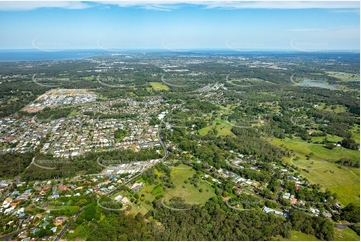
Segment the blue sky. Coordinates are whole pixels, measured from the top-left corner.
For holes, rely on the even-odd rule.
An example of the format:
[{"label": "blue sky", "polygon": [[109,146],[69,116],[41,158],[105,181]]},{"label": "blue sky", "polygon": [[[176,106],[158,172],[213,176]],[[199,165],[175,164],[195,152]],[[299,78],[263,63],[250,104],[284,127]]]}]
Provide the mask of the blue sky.
[{"label": "blue sky", "polygon": [[205,2],[197,1],[162,1],[156,2],[131,2],[127,1],[113,2],[0,2],[0,49],[38,49],[49,51],[56,49],[101,49],[111,51],[115,49],[165,49],[177,51],[182,51],[190,49],[229,49],[243,51],[251,50],[278,49],[307,51],[316,50],[359,50],[360,44],[360,2],[354,2],[230,2],[226,3],[214,1]]}]

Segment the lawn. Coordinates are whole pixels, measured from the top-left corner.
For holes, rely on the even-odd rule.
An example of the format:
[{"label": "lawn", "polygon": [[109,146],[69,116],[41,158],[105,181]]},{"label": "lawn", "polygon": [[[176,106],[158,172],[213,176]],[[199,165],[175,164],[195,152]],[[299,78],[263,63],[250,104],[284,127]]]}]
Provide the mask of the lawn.
[{"label": "lawn", "polygon": [[334,228],[334,240],[339,241],[360,241],[360,236],[357,235],[352,229],[348,228],[342,230]]},{"label": "lawn", "polygon": [[168,91],[169,89],[169,87],[161,83],[157,82],[150,82],[150,83],[152,87],[155,91],[159,91],[163,90]]}]

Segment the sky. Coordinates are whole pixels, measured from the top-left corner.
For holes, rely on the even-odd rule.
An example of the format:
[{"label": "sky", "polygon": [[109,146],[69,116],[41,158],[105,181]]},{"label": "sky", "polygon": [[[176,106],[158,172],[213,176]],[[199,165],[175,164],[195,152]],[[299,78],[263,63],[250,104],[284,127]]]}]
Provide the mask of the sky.
[{"label": "sky", "polygon": [[82,2],[78,1],[66,2],[47,1],[43,2],[14,2],[0,1],[0,49],[36,49],[46,51],[51,51],[67,49],[98,49],[110,51],[136,49],[161,49],[181,52],[194,49],[220,49],[240,51],[267,50],[297,50],[301,51],[326,50],[360,50],[360,2],[317,2],[313,1],[299,2],[294,1],[278,2],[253,2],[237,1],[223,2],[210,0],[206,2],[198,0],[191,1],[167,0],[145,1],[114,1],[102,2],[94,1]]}]

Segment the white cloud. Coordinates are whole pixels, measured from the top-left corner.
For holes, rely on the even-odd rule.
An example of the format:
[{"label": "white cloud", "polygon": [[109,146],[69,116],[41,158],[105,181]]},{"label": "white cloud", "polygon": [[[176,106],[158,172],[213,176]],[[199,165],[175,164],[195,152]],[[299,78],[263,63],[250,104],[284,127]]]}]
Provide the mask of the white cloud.
[{"label": "white cloud", "polygon": [[123,7],[137,6],[139,7],[146,6],[148,7],[154,5],[162,6],[162,8],[170,7],[170,5],[185,4],[199,5],[209,9],[213,8],[234,9],[261,9],[259,8],[268,9],[309,9],[313,8],[336,9],[349,9],[360,8],[360,3],[357,1],[248,1],[240,0],[230,1],[208,0],[183,0],[185,1],[177,0],[158,0],[154,1],[148,0],[139,1],[119,0],[109,1],[99,1],[99,3],[108,4],[114,4]]},{"label": "white cloud", "polygon": [[109,0],[105,1],[91,0],[86,2],[76,1],[41,1],[37,2],[27,1],[0,1],[0,10],[11,11],[20,11],[31,10],[39,8],[53,8],[76,9],[83,9],[93,7],[97,5],[116,5],[120,7],[137,7],[150,10],[169,11],[178,8],[180,4],[186,4],[202,6],[207,9],[221,8],[222,9],[300,9],[309,9],[313,8],[334,9],[338,9],[333,11],[341,13],[346,11],[351,12],[359,12],[360,2],[356,1],[249,1],[237,0],[231,1],[209,0],[206,1],[202,0],[152,0],[137,0],[133,1],[127,0]]},{"label": "white cloud", "polygon": [[332,13],[353,13],[360,14],[360,9],[343,9],[339,10],[331,10]]},{"label": "white cloud", "polygon": [[359,8],[361,3],[357,2],[351,2],[319,1],[254,1],[250,2],[250,1],[226,2],[217,1],[213,1],[206,4],[206,8],[214,8],[237,9],[294,9],[302,9],[321,8],[328,9]]},{"label": "white cloud", "polygon": [[40,8],[54,8],[75,9],[83,9],[91,7],[89,4],[83,2],[69,1],[43,1],[39,2],[27,1],[0,1],[0,10],[5,11],[23,11],[32,10]]}]

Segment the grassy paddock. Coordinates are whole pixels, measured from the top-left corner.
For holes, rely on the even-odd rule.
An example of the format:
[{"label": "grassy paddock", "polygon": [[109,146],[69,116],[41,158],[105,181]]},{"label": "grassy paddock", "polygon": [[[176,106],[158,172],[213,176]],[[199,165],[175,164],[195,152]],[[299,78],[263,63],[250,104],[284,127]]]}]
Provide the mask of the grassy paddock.
[{"label": "grassy paddock", "polygon": [[[289,149],[293,149],[296,156],[300,157],[299,161],[287,157],[283,159],[288,163],[296,165],[300,168],[298,171],[313,184],[320,184],[324,189],[328,188],[331,192],[335,192],[338,196],[338,199],[344,206],[351,202],[358,204],[360,203],[360,170],[357,168],[342,166],[332,162],[327,162],[327,160],[331,161],[335,161],[341,158],[359,159],[359,151],[348,150],[343,148],[338,147],[332,150],[322,147],[322,145],[308,143],[299,139],[289,140],[291,139],[282,140],[274,138],[270,142],[278,146],[283,145]],[[315,153],[310,160],[306,160],[306,155],[311,152]],[[301,169],[306,169],[310,172],[305,171]]]},{"label": "grassy paddock", "polygon": [[348,228],[342,230],[334,228],[334,240],[339,241],[360,241],[360,236],[357,235],[352,229]]},{"label": "grassy paddock", "polygon": [[[194,185],[190,184],[188,178],[192,176],[196,173],[194,169],[188,166],[182,164],[177,167],[171,171],[171,176],[172,180],[176,187],[175,189],[168,189],[165,193],[165,197],[167,201],[173,197],[181,197],[187,202],[204,204],[207,201],[212,197],[215,196],[214,189],[210,185],[206,183],[199,179],[199,186],[194,188]],[[186,185],[184,182],[186,179],[188,182]],[[202,192],[198,191],[202,188]]]},{"label": "grassy paddock", "polygon": [[353,160],[360,160],[360,152],[356,150],[351,150],[341,147],[337,147],[332,150],[325,147],[321,144],[317,144],[309,143],[298,138],[291,139],[287,138],[283,140],[277,138],[269,139],[269,141],[275,145],[280,146],[282,145],[291,150],[292,149],[296,154],[298,156],[302,159],[306,159],[306,155],[312,152],[314,153],[313,159],[317,160],[321,160],[336,161],[342,158],[347,158]]},{"label": "grassy paddock", "polygon": [[155,91],[159,91],[163,90],[168,91],[169,89],[169,87],[161,83],[157,82],[150,82],[150,84]]}]

